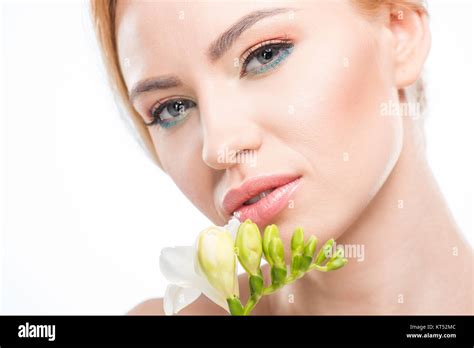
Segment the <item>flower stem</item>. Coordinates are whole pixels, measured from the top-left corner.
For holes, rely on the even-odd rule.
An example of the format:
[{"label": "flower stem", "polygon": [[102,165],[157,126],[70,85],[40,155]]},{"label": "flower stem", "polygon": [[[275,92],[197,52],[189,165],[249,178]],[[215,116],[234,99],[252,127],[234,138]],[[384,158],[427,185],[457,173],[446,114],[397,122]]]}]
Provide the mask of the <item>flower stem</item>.
[{"label": "flower stem", "polygon": [[314,263],[309,266],[308,271],[303,273],[293,274],[289,276],[284,280],[283,284],[277,285],[271,285],[263,289],[262,295],[268,295],[273,293],[279,289],[284,285],[287,285],[292,283],[296,280],[302,277],[308,272],[315,269],[322,272],[328,272],[327,267],[318,265]]},{"label": "flower stem", "polygon": [[248,299],[248,300],[243,310],[243,315],[249,315],[260,299],[262,297],[252,296]]},{"label": "flower stem", "polygon": [[[234,315],[250,315],[251,312],[263,296],[272,294],[284,286],[292,283],[296,280],[305,276],[306,273],[315,269],[321,272],[329,272],[342,267],[347,263],[347,259],[337,257],[333,260],[331,258],[325,266],[321,265],[326,259],[322,253],[323,249],[320,252],[322,256],[316,258],[315,262],[311,263],[311,260],[307,261],[305,267],[297,268],[292,268],[292,272],[290,275],[286,275],[287,265],[281,265],[281,267],[277,267],[273,265],[271,270],[272,284],[264,288],[263,277],[260,271],[259,275],[249,276],[249,283],[251,294],[245,305],[241,309],[237,307]],[[313,255],[314,251],[309,254]],[[331,239],[328,243],[332,241]],[[275,270],[279,272],[274,272]]]},{"label": "flower stem", "polygon": [[316,264],[316,263],[312,263],[314,264],[311,264],[308,270],[311,270],[315,269],[322,272],[327,272],[328,270],[326,266],[321,266]]},{"label": "flower stem", "polygon": [[305,272],[301,272],[287,276],[284,281],[280,284],[273,284],[267,287],[263,288],[261,296],[256,295],[250,296],[245,306],[242,306],[238,300],[239,299],[234,299],[232,308],[231,309],[231,315],[249,315],[261,298],[262,296],[272,294],[285,285],[291,284],[298,279],[302,277],[308,272],[315,269],[322,272],[328,272],[327,266],[321,266],[314,263],[307,268],[309,269]]}]

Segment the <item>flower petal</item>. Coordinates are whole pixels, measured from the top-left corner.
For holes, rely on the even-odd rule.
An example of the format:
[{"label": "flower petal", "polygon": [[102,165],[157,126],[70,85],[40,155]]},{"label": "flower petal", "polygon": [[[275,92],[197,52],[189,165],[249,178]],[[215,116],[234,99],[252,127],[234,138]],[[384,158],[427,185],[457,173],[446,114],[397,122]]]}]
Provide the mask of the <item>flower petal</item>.
[{"label": "flower petal", "polygon": [[176,247],[167,247],[162,249],[161,252],[159,262],[160,271],[170,283],[183,287],[191,287],[193,284],[196,277],[195,271],[193,265],[194,261],[193,260],[194,255],[192,246],[178,246]]},{"label": "flower petal", "polygon": [[173,284],[169,284],[166,289],[165,294],[163,301],[163,305],[164,311],[166,315],[172,315],[178,312],[193,302],[200,296],[202,292],[198,289],[194,288],[186,288],[178,286]]},{"label": "flower petal", "polygon": [[231,233],[233,239],[235,240],[237,234],[238,228],[241,223],[236,216],[233,216],[228,222],[227,224],[222,227],[224,229]]},{"label": "flower petal", "polygon": [[196,275],[195,286],[199,288],[205,296],[209,298],[213,302],[225,309],[229,313],[228,305],[226,300],[223,295],[210,284],[202,270],[199,264],[197,253],[197,248],[198,242],[196,238],[193,248],[193,262],[194,266],[193,267]]},{"label": "flower petal", "polygon": [[209,298],[210,300],[218,305],[230,313],[229,311],[227,302],[223,295],[220,293],[213,287],[210,284],[207,280],[201,277],[199,277],[199,288],[205,296]]}]

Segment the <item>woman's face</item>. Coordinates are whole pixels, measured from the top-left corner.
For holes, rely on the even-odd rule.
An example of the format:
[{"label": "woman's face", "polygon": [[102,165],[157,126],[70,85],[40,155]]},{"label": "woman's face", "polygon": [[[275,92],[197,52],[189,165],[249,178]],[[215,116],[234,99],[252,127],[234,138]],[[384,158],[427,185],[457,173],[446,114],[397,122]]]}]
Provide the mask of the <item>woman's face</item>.
[{"label": "woman's face", "polygon": [[[117,39],[120,63],[135,108],[147,123],[156,121],[149,130],[163,168],[187,197],[216,224],[225,224],[235,210],[257,222],[261,228],[271,223],[277,224],[286,242],[297,225],[323,239],[340,236],[361,213],[385,182],[398,158],[402,144],[402,126],[399,118],[380,115],[381,105],[397,101],[390,34],[383,23],[362,17],[348,1],[328,1],[248,2],[166,2],[128,1],[120,2],[117,11]],[[280,187],[257,203],[241,201],[272,186]],[[245,181],[251,185],[230,198],[224,199],[229,190],[240,187]],[[267,180],[270,175],[284,175],[284,180]],[[245,150],[240,157],[232,157],[239,150]],[[217,40],[224,33],[231,34],[225,39]]]}]

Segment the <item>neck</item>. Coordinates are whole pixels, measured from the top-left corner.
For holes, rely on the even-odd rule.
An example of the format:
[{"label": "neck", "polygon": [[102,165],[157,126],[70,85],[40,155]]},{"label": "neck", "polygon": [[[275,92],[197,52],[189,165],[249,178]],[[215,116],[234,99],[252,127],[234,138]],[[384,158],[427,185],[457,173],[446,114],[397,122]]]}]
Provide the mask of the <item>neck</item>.
[{"label": "neck", "polygon": [[356,222],[337,240],[338,244],[359,246],[364,248],[363,260],[348,257],[349,263],[342,269],[327,273],[312,271],[268,298],[267,307],[268,312],[283,314],[395,314],[462,313],[466,311],[472,313],[472,250],[459,232],[426,161],[424,151],[415,141],[420,138],[412,120],[406,119],[404,124],[405,140],[399,159],[391,174],[377,195]]}]

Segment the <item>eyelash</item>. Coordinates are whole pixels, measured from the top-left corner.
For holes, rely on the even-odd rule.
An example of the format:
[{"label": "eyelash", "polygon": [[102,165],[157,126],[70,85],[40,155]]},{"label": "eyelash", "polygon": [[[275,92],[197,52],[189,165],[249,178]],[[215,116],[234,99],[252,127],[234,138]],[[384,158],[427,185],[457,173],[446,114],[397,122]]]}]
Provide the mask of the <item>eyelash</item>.
[{"label": "eyelash", "polygon": [[[145,123],[146,126],[152,126],[156,124],[160,125],[160,127],[165,128],[170,128],[178,123],[188,115],[182,115],[182,114],[176,117],[170,121],[161,120],[160,115],[164,109],[171,105],[172,103],[181,102],[184,104],[187,104],[186,108],[195,107],[197,104],[193,101],[184,97],[180,98],[181,97],[174,97],[171,99],[169,99],[163,102],[159,102],[153,106],[149,112],[153,120],[149,123]],[[190,112],[188,110],[182,113]]]},{"label": "eyelash", "polygon": [[[242,67],[238,78],[242,78],[250,74],[253,75],[258,75],[274,69],[284,60],[290,55],[294,45],[292,41],[287,39],[276,39],[264,41],[250,48],[243,54],[239,65]],[[160,118],[160,113],[172,103],[179,102],[190,102],[192,107],[194,107],[198,104],[188,99],[184,98],[173,98],[163,102],[159,102],[152,107],[149,112],[153,120],[149,123],[145,123],[146,126],[152,126],[156,124],[163,128],[170,128],[182,121],[187,115],[178,120],[181,115],[177,116],[176,119],[172,119],[172,121],[165,121]],[[270,48],[276,48],[283,52],[278,55],[275,59],[255,70],[260,71],[251,73],[245,71],[248,65],[253,59],[258,57],[258,53]]]},{"label": "eyelash", "polygon": [[280,58],[282,53],[274,60],[267,64],[262,66],[263,67],[271,66],[256,74],[263,73],[267,71],[271,70],[275,67],[290,54],[292,49],[294,45],[291,40],[283,39],[275,39],[262,42],[256,45],[249,49],[245,52],[240,60],[242,68],[240,72],[240,78],[248,75],[248,71],[246,74],[245,70],[249,63],[252,59],[257,58],[258,54],[266,49],[272,48],[276,48],[282,50],[286,54],[283,59]]}]

